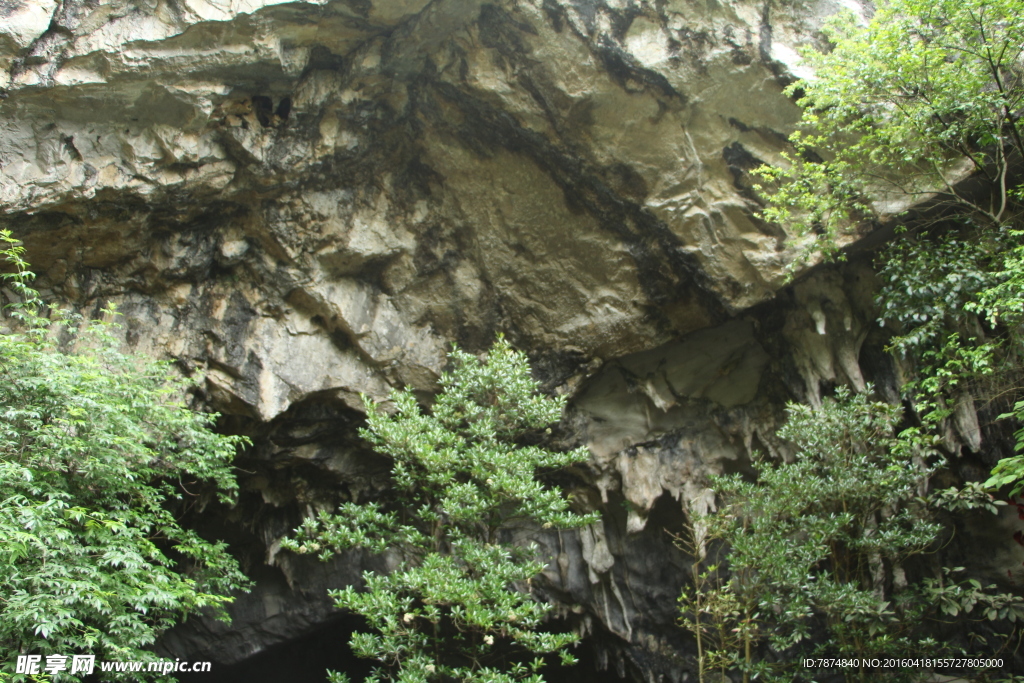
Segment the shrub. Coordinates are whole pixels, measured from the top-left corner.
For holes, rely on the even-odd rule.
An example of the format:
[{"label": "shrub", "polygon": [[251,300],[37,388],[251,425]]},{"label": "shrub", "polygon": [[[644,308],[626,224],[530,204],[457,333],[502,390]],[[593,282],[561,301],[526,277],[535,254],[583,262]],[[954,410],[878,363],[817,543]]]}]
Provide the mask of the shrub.
[{"label": "shrub", "polygon": [[[449,354],[454,369],[441,377],[441,391],[429,414],[423,412],[411,391],[393,392],[394,414],[388,414],[364,397],[368,426],[360,433],[380,452],[393,459],[393,498],[386,504],[344,502],[335,512],[308,519],[285,546],[299,553],[318,553],[325,559],[338,550],[362,547],[378,554],[389,549],[398,553],[403,561],[391,574],[365,573],[365,590],[347,589],[333,593],[337,606],[363,616],[374,631],[354,634],[350,643],[356,655],[382,663],[367,680],[412,683],[455,681],[487,683],[542,682],[543,653],[559,653],[562,663],[575,661],[565,648],[579,640],[575,634],[539,631],[551,608],[530,595],[531,580],[545,568],[535,548],[512,544],[502,532],[512,524],[564,529],[595,523],[597,516],[574,514],[559,489],[543,483],[536,475],[587,460],[586,448],[559,453],[535,444],[537,432],[559,419],[565,401],[539,395],[526,358],[500,337],[484,361],[457,348]],[[331,681],[347,680],[343,674],[331,673]]]},{"label": "shrub", "polygon": [[[216,484],[221,501],[231,501],[238,490],[229,465],[243,438],[218,435],[211,429],[216,416],[187,409],[181,398],[190,385],[165,363],[121,354],[107,322],[81,322],[50,308],[52,321],[42,316],[45,309],[27,283],[31,276],[10,233],[0,230],[0,251],[14,270],[2,275],[21,300],[9,307],[16,332],[0,333],[0,539],[0,662],[11,672],[18,654],[94,654],[98,660],[145,660],[155,656],[146,650],[163,630],[206,607],[221,610],[231,599],[227,593],[247,583],[224,544],[208,541],[179,525],[180,506],[205,500],[207,483]],[[23,675],[0,672],[0,679],[25,680]],[[66,672],[55,674],[54,680],[79,680]]]},{"label": "shrub", "polygon": [[[713,485],[723,507],[716,513],[694,517],[690,544],[697,554],[692,586],[683,593],[684,625],[701,638],[700,672],[740,670],[746,680],[801,680],[813,675],[815,667],[804,668],[803,659],[835,658],[862,661],[868,657],[936,657],[962,654],[961,646],[934,640],[943,622],[957,617],[963,633],[969,633],[972,620],[1003,626],[1024,619],[1024,600],[959,576],[960,567],[939,572],[940,579],[924,576],[911,558],[935,551],[944,533],[936,510],[997,509],[992,497],[977,487],[943,491],[925,499],[919,491],[934,468],[926,464],[930,441],[914,430],[895,433],[902,409],[841,389],[819,409],[791,403],[788,420],[778,434],[798,447],[793,461],[759,466],[755,482],[737,475],[715,478]],[[914,664],[904,671],[872,672],[888,680],[912,680],[924,667]],[[860,680],[872,670],[864,666],[840,667],[846,680]]]}]

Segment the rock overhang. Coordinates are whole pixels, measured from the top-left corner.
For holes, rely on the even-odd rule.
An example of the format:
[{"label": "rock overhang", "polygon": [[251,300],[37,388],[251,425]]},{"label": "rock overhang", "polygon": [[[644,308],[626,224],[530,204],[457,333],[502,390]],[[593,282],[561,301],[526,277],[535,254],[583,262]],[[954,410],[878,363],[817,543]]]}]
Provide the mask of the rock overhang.
[{"label": "rock overhang", "polygon": [[[551,358],[549,389],[576,396],[565,426],[596,452],[588,485],[614,507],[603,532],[548,540],[566,559],[564,579],[552,568],[546,587],[577,602],[638,661],[668,650],[657,630],[672,620],[661,569],[629,554],[672,553],[670,542],[640,533],[666,493],[688,506],[705,500],[699,478],[740,463],[757,443],[769,444],[780,404],[770,384],[813,402],[819,383],[858,377],[857,357],[870,315],[848,301],[845,285],[824,278],[796,288],[771,325],[750,308],[774,298],[793,256],[778,229],[758,221],[750,171],[779,158],[800,111],[781,91],[794,74],[794,56],[834,5],[820,2],[800,12],[762,2],[593,2],[452,0],[338,3],[64,3],[52,6],[11,2],[19,19],[0,26],[6,78],[0,110],[0,207],[27,249],[47,294],[94,313],[109,300],[120,304],[128,344],[205,373],[207,401],[264,440],[247,461],[262,472],[248,483],[264,516],[258,531],[268,556],[297,511],[317,505],[324,485],[367,496],[386,484],[356,446],[329,437],[276,439],[306,410],[341,415],[352,439],[363,393],[382,400],[395,385],[432,390],[451,342],[482,351],[500,330],[539,359]],[[252,602],[244,645],[233,635],[236,659],[283,636],[260,631],[262,607]],[[291,628],[330,618],[322,602],[271,615]],[[315,570],[281,562],[285,583]],[[321,468],[323,481],[308,481],[297,465]]]}]

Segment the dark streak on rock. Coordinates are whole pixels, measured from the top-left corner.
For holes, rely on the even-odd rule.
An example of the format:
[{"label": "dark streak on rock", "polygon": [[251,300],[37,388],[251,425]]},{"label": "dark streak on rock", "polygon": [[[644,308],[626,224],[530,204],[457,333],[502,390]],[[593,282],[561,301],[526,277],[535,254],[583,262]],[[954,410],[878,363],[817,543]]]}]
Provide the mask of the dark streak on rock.
[{"label": "dark streak on rock", "polygon": [[259,95],[255,95],[251,99],[254,114],[263,128],[269,126],[271,121],[271,116],[273,112],[273,105],[270,97]]},{"label": "dark streak on rock", "polygon": [[333,53],[325,46],[317,45],[311,49],[306,65],[297,82],[302,82],[309,77],[312,72],[319,70],[334,71],[343,73],[347,73],[350,67],[350,61],[344,56]]},{"label": "dark streak on rock", "polygon": [[753,129],[741,121],[733,117],[729,117],[727,120],[730,125],[735,128],[741,132],[749,132]]},{"label": "dark streak on rock", "polygon": [[764,0],[759,27],[759,56],[763,63],[768,64],[772,64],[771,52],[773,33],[773,29],[770,19],[770,4],[771,0]]},{"label": "dark streak on rock", "polygon": [[[636,264],[639,281],[650,303],[656,307],[676,301],[686,294],[696,291],[699,301],[713,319],[725,319],[725,310],[693,255],[686,252],[680,239],[656,216],[636,202],[624,198],[614,191],[583,161],[554,146],[540,133],[524,128],[510,115],[468,95],[448,83],[433,81],[429,92],[423,92],[417,104],[434,125],[456,138],[467,147],[489,158],[493,149],[501,148],[527,156],[546,172],[571,201],[598,220],[602,228],[624,243]],[[432,93],[460,111],[462,124],[454,127],[447,118],[437,118],[438,106],[429,102]]]},{"label": "dark streak on rock", "polygon": [[80,152],[75,145],[73,136],[70,135],[60,134],[59,138],[64,148],[73,159],[80,162],[84,160]]},{"label": "dark streak on rock", "polygon": [[759,40],[758,49],[760,60],[771,72],[783,86],[793,83],[796,79],[785,66],[771,57],[771,52],[773,41],[773,27],[771,23],[771,0],[764,0],[759,28]]},{"label": "dark streak on rock", "polygon": [[638,5],[630,5],[620,10],[616,11],[606,8],[605,14],[611,21],[611,34],[617,41],[622,42],[626,35],[635,18],[644,14],[642,6]]},{"label": "dark streak on rock", "polygon": [[687,104],[687,97],[673,88],[665,76],[655,71],[640,67],[632,56],[618,45],[606,37],[602,37],[593,49],[596,55],[601,61],[606,71],[619,86],[629,91],[634,91],[638,89],[651,89],[659,95],[678,101],[682,105]]},{"label": "dark streak on rock", "polygon": [[561,33],[563,30],[567,21],[565,14],[565,9],[552,0],[544,0],[542,8],[557,33]]},{"label": "dark streak on rock", "polygon": [[280,101],[274,113],[282,120],[286,120],[289,116],[292,106],[292,101],[290,97],[283,97]]}]

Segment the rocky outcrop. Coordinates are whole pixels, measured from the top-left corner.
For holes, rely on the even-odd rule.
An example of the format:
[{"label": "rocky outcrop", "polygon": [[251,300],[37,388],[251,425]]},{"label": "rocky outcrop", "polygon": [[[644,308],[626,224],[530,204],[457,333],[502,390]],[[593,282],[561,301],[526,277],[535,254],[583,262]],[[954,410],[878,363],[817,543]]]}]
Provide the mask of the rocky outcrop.
[{"label": "rocky outcrop", "polygon": [[[164,641],[170,651],[230,664],[333,619],[325,588],[357,581],[362,566],[385,560],[349,555],[325,568],[277,551],[280,539],[305,515],[342,497],[359,499],[387,488],[386,465],[358,440],[362,392],[381,399],[396,385],[431,392],[451,342],[478,351],[500,330],[531,355],[547,389],[573,397],[559,439],[591,446],[593,462],[572,476],[581,498],[606,511],[604,524],[579,534],[537,537],[555,557],[537,591],[560,604],[566,623],[589,634],[593,663],[639,680],[684,680],[691,646],[675,626],[675,599],[689,563],[664,531],[678,529],[685,509],[715,504],[703,487],[707,473],[744,470],[754,449],[785,455],[773,435],[786,400],[818,401],[829,384],[874,382],[894,398],[898,372],[883,355],[871,305],[872,275],[864,262],[817,272],[779,293],[795,251],[778,228],[759,221],[750,170],[779,158],[799,112],[781,89],[802,72],[798,48],[819,39],[817,29],[842,3],[826,0],[804,3],[605,0],[364,0],[280,3],[264,0],[0,0],[0,202],[6,223],[23,239],[44,294],[96,315],[108,301],[119,305],[129,347],[176,359],[183,371],[204,373],[204,401],[224,414],[224,428],[251,434],[255,446],[242,460],[244,496],[237,510],[210,509],[200,526],[234,540],[257,579],[257,590],[236,602],[232,627],[193,622]],[[966,416],[954,440],[975,445],[981,434]]]},{"label": "rocky outcrop", "polygon": [[[815,22],[766,5],[489,3],[449,1],[305,4],[107,3],[61,2],[46,7],[34,0],[7,6],[0,199],[54,293],[78,303],[117,298],[141,329],[137,344],[210,366],[217,393],[238,398],[266,422],[311,392],[332,389],[380,394],[390,382],[429,388],[452,338],[478,348],[503,328],[527,349],[556,349],[588,361],[647,349],[725,318],[773,295],[788,262],[779,232],[751,217],[756,204],[746,173],[763,160],[776,160],[797,113],[780,91],[797,61],[795,46],[814,37]],[[319,360],[297,369],[294,357]]]}]

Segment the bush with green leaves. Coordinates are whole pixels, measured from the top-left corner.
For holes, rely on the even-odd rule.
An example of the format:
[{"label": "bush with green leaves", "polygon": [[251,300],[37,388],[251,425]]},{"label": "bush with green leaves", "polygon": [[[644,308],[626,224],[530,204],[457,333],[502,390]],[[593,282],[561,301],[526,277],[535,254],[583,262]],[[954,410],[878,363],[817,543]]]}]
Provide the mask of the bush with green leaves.
[{"label": "bush with green leaves", "polygon": [[1015,395],[1024,376],[1019,353],[1024,350],[1024,337],[1011,312],[1001,311],[1007,299],[991,295],[1008,281],[1003,262],[1012,257],[1011,235],[976,232],[954,233],[938,236],[908,236],[886,250],[879,273],[882,284],[877,300],[881,320],[897,331],[887,348],[908,362],[914,373],[903,389],[914,401],[916,410],[926,423],[935,424],[951,415],[959,401],[994,401]]},{"label": "bush with green leaves", "polygon": [[[948,570],[939,580],[928,574],[928,560],[914,564],[914,557],[935,552],[944,534],[937,508],[998,510],[991,496],[981,489],[947,490],[926,498],[919,492],[934,468],[926,464],[929,442],[916,429],[895,434],[902,410],[841,388],[818,409],[791,403],[787,423],[778,433],[797,448],[791,461],[760,464],[755,481],[736,475],[715,478],[712,484],[721,504],[718,512],[694,516],[689,543],[696,557],[692,584],[683,592],[683,624],[700,639],[698,668],[703,682],[711,672],[741,672],[744,680],[803,680],[815,673],[802,665],[803,658],[843,658],[959,654],[956,646],[932,638],[944,621],[960,618],[962,633],[969,633],[972,621],[986,621],[1005,630],[1024,617],[1024,600],[960,576],[961,569]],[[912,671],[884,673],[888,680],[909,680],[921,673],[917,666]],[[867,671],[850,666],[842,670],[848,680],[859,680]]]},{"label": "bush with green leaves", "polygon": [[[995,399],[1011,404],[1024,387],[1021,364],[1024,269],[1024,192],[1018,181],[1024,153],[1024,132],[1019,121],[1024,101],[1024,9],[1019,0],[886,0],[866,24],[847,12],[833,19],[824,30],[831,49],[803,52],[817,75],[789,86],[804,111],[799,129],[791,138],[795,149],[779,167],[761,167],[768,203],[763,215],[805,241],[805,255],[839,256],[840,237],[881,216],[923,203],[928,209],[917,213],[905,237],[881,250],[881,320],[898,331],[889,349],[907,359],[917,378],[905,388],[925,421],[935,425],[950,416],[958,403]],[[1024,455],[1001,461],[989,483],[993,486],[1014,483],[1014,495],[1024,489]],[[1022,402],[1007,416],[1024,417]]]},{"label": "bush with green leaves", "polygon": [[[109,323],[81,320],[44,306],[27,283],[32,277],[10,232],[0,231],[0,252],[11,269],[2,275],[17,302],[8,307],[7,329],[0,336],[0,606],[0,680],[27,680],[13,669],[18,654],[94,654],[97,660],[152,660],[156,656],[147,650],[163,630],[206,607],[222,613],[230,592],[248,583],[223,543],[209,541],[178,524],[184,507],[204,502],[215,484],[221,501],[231,501],[237,490],[230,464],[243,438],[220,435],[211,430],[216,415],[197,412],[182,404],[189,385],[166,363],[121,354]],[[53,675],[53,680],[79,680],[67,672]]]},{"label": "bush with green leaves", "polygon": [[[795,147],[785,166],[761,168],[762,175],[775,186],[764,215],[799,235],[817,234],[813,249],[835,255],[838,237],[864,219],[874,218],[877,204],[906,205],[926,200],[944,205],[943,221],[952,217],[997,229],[1018,222],[1023,208],[1012,181],[1015,167],[1024,156],[1019,117],[1024,98],[1024,17],[1019,0],[886,0],[865,25],[849,11],[838,15],[823,29],[832,47],[824,53],[809,48],[803,54],[815,71],[815,77],[794,83],[787,90],[805,110],[799,130],[790,138]],[[957,183],[968,173],[987,183],[983,192],[973,192]]]},{"label": "bush with green leaves", "polygon": [[[350,642],[355,654],[381,663],[368,680],[419,683],[450,681],[486,683],[542,683],[543,655],[557,653],[565,665],[575,661],[566,648],[579,639],[574,633],[553,633],[540,630],[551,608],[530,595],[531,580],[545,568],[536,548],[514,544],[502,533],[511,526],[562,529],[580,527],[597,521],[595,514],[574,514],[564,493],[537,477],[588,459],[586,448],[557,453],[538,444],[544,429],[560,418],[565,399],[541,396],[525,356],[500,337],[484,359],[456,349],[449,354],[453,369],[440,378],[441,391],[428,414],[422,410],[411,390],[392,392],[393,412],[386,412],[364,396],[368,426],[360,432],[378,451],[392,459],[393,488],[387,502],[344,503],[334,512],[308,518],[284,547],[299,553],[315,553],[325,560],[340,549],[363,548],[375,553],[393,551],[402,562],[391,574],[365,573],[363,590],[352,587],[332,593],[338,607],[363,616],[374,631],[354,634]],[[346,681],[344,674],[330,673],[331,681]]]}]

